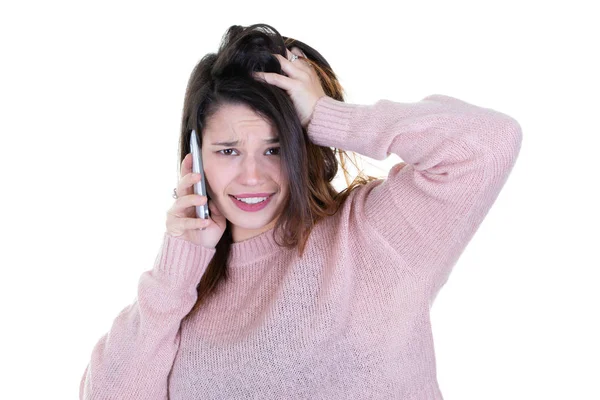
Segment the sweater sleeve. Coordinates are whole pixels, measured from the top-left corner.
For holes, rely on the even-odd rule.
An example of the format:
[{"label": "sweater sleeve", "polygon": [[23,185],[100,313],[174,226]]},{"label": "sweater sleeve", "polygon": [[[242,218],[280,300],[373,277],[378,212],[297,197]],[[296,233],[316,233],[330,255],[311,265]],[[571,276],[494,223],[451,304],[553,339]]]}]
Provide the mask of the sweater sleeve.
[{"label": "sweater sleeve", "polygon": [[151,270],[144,272],[139,279],[137,298],[116,317],[108,333],[101,337],[93,349],[91,359],[86,368],[80,383],[79,399],[168,399],[168,377],[179,346],[181,321],[189,313],[197,299],[196,287],[216,250],[197,245],[180,238],[174,237],[165,232],[161,249]]},{"label": "sweater sleeve", "polygon": [[383,160],[393,153],[404,161],[393,166],[385,179],[372,182],[356,193],[352,200],[353,213],[358,221],[365,221],[371,234],[388,243],[417,277],[429,281],[432,299],[446,281],[451,269],[487,214],[512,170],[521,147],[522,133],[519,123],[511,117],[495,110],[476,106],[452,97],[433,94],[414,104],[381,100],[372,105],[360,105],[341,102],[326,96],[319,99],[307,130],[308,138],[315,144],[353,151],[377,160]]}]

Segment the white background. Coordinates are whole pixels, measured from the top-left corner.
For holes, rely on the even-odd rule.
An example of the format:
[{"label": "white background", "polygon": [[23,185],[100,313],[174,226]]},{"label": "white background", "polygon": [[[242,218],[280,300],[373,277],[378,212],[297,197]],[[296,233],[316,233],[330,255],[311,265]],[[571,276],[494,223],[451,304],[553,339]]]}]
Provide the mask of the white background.
[{"label": "white background", "polygon": [[[431,94],[444,94],[515,117],[524,131],[521,154],[507,184],[436,299],[432,311],[439,384],[446,400],[491,399],[600,399],[599,293],[599,178],[597,164],[599,138],[598,19],[589,2],[466,1],[438,2],[425,1],[395,2],[369,0],[365,2],[202,2],[18,2],[0,5],[1,68],[0,81],[0,155],[2,182],[1,233],[2,399],[76,399],[79,383],[96,341],[110,329],[114,317],[135,299],[139,275],[153,265],[165,227],[165,217],[177,179],[177,143],[185,87],[192,69],[204,54],[215,51],[228,26],[267,22],[285,36],[294,37],[320,50],[338,75],[350,103],[371,104],[380,99],[416,102]],[[382,176],[399,158],[392,155],[369,173]]]}]

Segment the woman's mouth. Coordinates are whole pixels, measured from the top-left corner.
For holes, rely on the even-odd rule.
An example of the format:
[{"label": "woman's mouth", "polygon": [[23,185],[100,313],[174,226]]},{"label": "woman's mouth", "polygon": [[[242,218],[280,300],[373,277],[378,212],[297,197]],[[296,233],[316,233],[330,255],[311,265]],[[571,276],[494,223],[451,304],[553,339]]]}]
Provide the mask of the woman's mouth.
[{"label": "woman's mouth", "polygon": [[235,205],[242,210],[248,212],[254,212],[259,211],[266,207],[270,202],[274,194],[264,197],[251,197],[245,198],[241,200],[232,195],[229,195]]}]

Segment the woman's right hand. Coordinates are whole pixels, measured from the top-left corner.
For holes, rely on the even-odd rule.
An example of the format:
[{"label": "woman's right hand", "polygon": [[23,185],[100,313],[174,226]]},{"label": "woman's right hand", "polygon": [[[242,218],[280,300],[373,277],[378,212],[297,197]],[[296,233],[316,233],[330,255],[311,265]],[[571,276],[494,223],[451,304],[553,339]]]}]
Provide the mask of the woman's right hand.
[{"label": "woman's right hand", "polygon": [[[167,211],[166,226],[167,233],[174,237],[179,237],[192,243],[203,246],[207,248],[214,249],[221,238],[226,228],[226,219],[220,212],[212,200],[209,201],[206,197],[194,193],[193,189],[193,185],[201,180],[201,175],[192,173],[192,160],[191,153],[188,153],[182,161],[181,168],[180,179],[176,191],[178,197],[171,208]],[[196,215],[195,206],[205,204],[207,200],[211,216],[207,219],[197,218]]]}]

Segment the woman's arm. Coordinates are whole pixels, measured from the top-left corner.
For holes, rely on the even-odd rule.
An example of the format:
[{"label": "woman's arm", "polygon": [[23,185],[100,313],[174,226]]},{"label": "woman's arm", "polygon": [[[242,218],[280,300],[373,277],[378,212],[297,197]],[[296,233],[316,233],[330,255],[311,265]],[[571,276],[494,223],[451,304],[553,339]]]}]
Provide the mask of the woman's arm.
[{"label": "woman's arm", "polygon": [[415,103],[405,103],[381,100],[372,105],[347,104],[325,96],[319,99],[307,130],[310,140],[316,144],[353,151],[377,160],[383,160],[393,153],[405,161],[392,167],[386,179],[371,183],[355,195],[353,207],[374,230],[400,254],[414,273],[421,278],[431,282],[433,295],[444,284],[451,269],[487,214],[512,170],[521,147],[522,133],[520,125],[510,116],[488,108],[482,108],[448,96],[435,94]]},{"label": "woman's arm", "polygon": [[170,372],[179,346],[181,321],[193,307],[197,298],[196,287],[216,250],[203,247],[165,233],[161,250],[156,258],[154,268],[141,274],[138,286],[138,295],[134,303],[124,309],[115,319],[109,332],[102,337],[93,349],[90,362],[86,368],[80,383],[79,399],[168,399],[167,379]]}]

